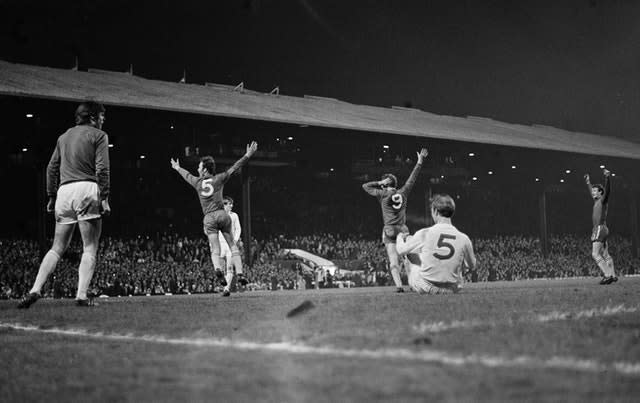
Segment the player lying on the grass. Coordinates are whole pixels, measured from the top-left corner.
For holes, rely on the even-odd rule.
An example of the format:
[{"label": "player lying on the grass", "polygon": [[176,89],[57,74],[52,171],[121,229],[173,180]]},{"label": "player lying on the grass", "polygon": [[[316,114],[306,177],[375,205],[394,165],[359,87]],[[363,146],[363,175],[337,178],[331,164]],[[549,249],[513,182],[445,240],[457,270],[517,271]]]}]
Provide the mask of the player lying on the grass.
[{"label": "player lying on the grass", "polygon": [[397,183],[397,178],[392,174],[383,174],[381,181],[376,181],[368,182],[362,185],[363,189],[369,194],[378,198],[380,202],[381,206],[383,221],[383,225],[382,239],[385,246],[390,264],[390,269],[392,277],[396,287],[396,292],[403,292],[402,283],[400,275],[400,264],[395,244],[398,234],[409,232],[406,222],[406,212],[408,196],[416,180],[424,159],[429,155],[427,149],[423,148],[417,155],[417,163],[406,182],[400,189],[396,189]]},{"label": "player lying on the grass", "polygon": [[232,224],[230,216],[224,208],[223,199],[223,187],[230,177],[240,169],[257,150],[257,143],[254,141],[247,145],[245,155],[238,160],[225,172],[215,174],[216,166],[213,157],[207,156],[201,158],[198,167],[198,177],[192,175],[186,170],[180,167],[178,159],[171,159],[171,165],[197,192],[204,215],[203,220],[204,231],[209,241],[211,252],[211,257],[215,273],[218,278],[224,281],[223,267],[218,232],[221,231],[229,246],[234,247],[235,243],[232,234]]},{"label": "player lying on the grass", "polygon": [[451,219],[455,212],[455,202],[448,194],[437,194],[430,199],[431,214],[435,224],[430,227],[419,230],[412,237],[404,233],[397,236],[397,253],[406,257],[409,262],[405,267],[409,267],[408,274],[410,287],[417,292],[423,294],[435,294],[456,293],[460,291],[463,281],[463,267],[473,271],[477,264],[472,244],[468,236],[452,225]]},{"label": "player lying on the grass", "polygon": [[603,172],[605,180],[604,187],[599,184],[591,185],[589,173],[584,175],[585,181],[587,185],[589,193],[594,201],[592,213],[592,218],[593,228],[591,237],[592,245],[592,256],[598,266],[604,275],[599,284],[607,285],[617,281],[618,279],[615,273],[613,261],[608,251],[608,244],[607,240],[609,232],[606,222],[608,207],[608,202],[611,190],[610,175],[610,170],[604,169]]},{"label": "player lying on the grass", "polygon": [[77,306],[92,306],[92,299],[86,295],[95,269],[97,253],[102,226],[102,216],[111,213],[108,199],[110,187],[110,172],[108,148],[108,135],[101,129],[105,119],[105,109],[101,104],[94,102],[85,102],[79,105],[75,113],[76,126],[69,129],[59,137],[47,168],[47,189],[48,197],[47,212],[54,213],[56,222],[53,244],[41,262],[34,284],[28,295],[23,298],[17,306],[21,309],[27,309],[41,297],[41,289],[69,245],[77,222],[83,242],[83,252],[78,271],[78,286],[76,300]]},{"label": "player lying on the grass", "polygon": [[223,201],[225,210],[230,216],[232,224],[231,226],[234,245],[230,247],[222,233],[219,230],[219,240],[221,248],[221,255],[226,261],[226,271],[225,280],[227,284],[224,286],[223,296],[230,296],[230,289],[234,274],[234,268],[237,275],[237,281],[239,285],[246,286],[248,282],[244,276],[243,271],[243,265],[239,247],[242,246],[240,238],[241,232],[241,226],[238,214],[232,211],[234,201],[230,196],[224,196]]}]

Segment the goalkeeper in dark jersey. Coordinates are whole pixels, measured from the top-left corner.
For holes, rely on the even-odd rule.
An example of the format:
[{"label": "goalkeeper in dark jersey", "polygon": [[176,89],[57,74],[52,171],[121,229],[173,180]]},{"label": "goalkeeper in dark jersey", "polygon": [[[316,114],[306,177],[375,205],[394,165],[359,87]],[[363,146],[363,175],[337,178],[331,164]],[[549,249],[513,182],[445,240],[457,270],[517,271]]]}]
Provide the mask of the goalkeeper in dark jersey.
[{"label": "goalkeeper in dark jersey", "polygon": [[102,229],[102,217],[110,213],[109,199],[110,187],[110,168],[108,148],[109,144],[107,135],[102,129],[105,119],[105,109],[101,103],[89,101],[79,105],[75,113],[75,126],[69,129],[57,139],[56,146],[47,167],[47,189],[48,197],[47,212],[54,214],[56,222],[53,244],[42,260],[32,289],[19,303],[18,308],[27,309],[41,297],[41,291],[49,276],[55,269],[59,261],[68,247],[77,225],[83,242],[83,251],[78,270],[78,287],[76,297],[76,305],[85,307],[93,305],[92,296],[87,292],[95,270],[100,236]]},{"label": "goalkeeper in dark jersey", "polygon": [[220,280],[224,279],[223,266],[223,259],[220,254],[220,244],[218,236],[218,231],[222,233],[230,248],[233,248],[235,244],[232,233],[232,222],[230,216],[224,209],[223,194],[224,185],[232,175],[238,171],[257,150],[257,143],[254,141],[246,147],[246,154],[237,161],[225,172],[215,174],[216,166],[213,157],[209,156],[202,157],[199,163],[198,170],[199,177],[194,176],[180,166],[178,160],[171,159],[171,165],[197,192],[204,215],[203,222],[204,232],[208,238],[211,251],[211,256],[216,275]]},{"label": "goalkeeper in dark jersey", "polygon": [[592,243],[592,256],[596,263],[603,273],[603,277],[599,284],[606,285],[611,284],[619,280],[615,274],[613,259],[609,256],[607,240],[609,233],[606,223],[609,197],[611,192],[610,171],[604,168],[603,172],[605,181],[603,186],[599,184],[592,185],[588,173],[584,177],[590,194],[594,201],[592,215],[592,221],[593,227],[591,239]]},{"label": "goalkeeper in dark jersey", "polygon": [[417,155],[417,163],[406,182],[400,189],[396,189],[397,185],[397,178],[392,174],[383,174],[381,181],[376,181],[368,182],[362,185],[363,189],[369,194],[376,197],[380,201],[384,225],[382,235],[382,239],[386,249],[390,264],[390,269],[396,288],[396,292],[404,292],[400,275],[400,268],[399,259],[395,244],[398,234],[403,233],[410,233],[406,224],[406,215],[407,199],[416,180],[424,159],[428,156],[428,150],[423,148]]}]

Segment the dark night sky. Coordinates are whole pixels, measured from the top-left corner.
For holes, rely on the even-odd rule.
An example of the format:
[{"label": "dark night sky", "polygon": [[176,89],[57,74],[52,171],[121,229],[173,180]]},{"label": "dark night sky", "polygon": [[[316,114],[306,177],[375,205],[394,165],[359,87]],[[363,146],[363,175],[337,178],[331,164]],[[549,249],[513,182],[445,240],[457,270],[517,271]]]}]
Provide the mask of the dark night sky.
[{"label": "dark night sky", "polygon": [[621,136],[634,141],[640,141],[634,130],[638,126],[640,54],[640,4],[628,1],[574,0],[562,1],[390,1],[338,0],[142,1],[97,0],[67,1],[0,0],[0,58],[14,62],[69,68],[79,56],[81,70],[89,67],[125,71],[132,62],[135,75],[162,80],[179,80],[185,67],[189,82],[245,83],[246,88],[267,92],[278,84],[283,94],[299,96],[306,94],[333,97],[356,103],[382,106],[408,105],[438,114],[483,116],[514,123],[550,125],[576,131]]}]

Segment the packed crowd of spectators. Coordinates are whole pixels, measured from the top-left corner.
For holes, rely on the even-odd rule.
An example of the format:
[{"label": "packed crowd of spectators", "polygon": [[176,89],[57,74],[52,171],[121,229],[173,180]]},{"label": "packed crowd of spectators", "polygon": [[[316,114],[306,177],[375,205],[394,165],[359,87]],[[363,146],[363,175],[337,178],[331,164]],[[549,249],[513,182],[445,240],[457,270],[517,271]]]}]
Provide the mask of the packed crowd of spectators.
[{"label": "packed crowd of spectators", "polygon": [[[356,286],[391,285],[385,249],[380,241],[358,237],[332,234],[315,234],[294,237],[276,236],[266,240],[252,242],[250,264],[245,263],[245,274],[250,283],[249,289],[284,289],[299,288],[305,281],[307,286],[348,284]],[[92,285],[93,292],[109,295],[142,295],[215,292],[216,287],[208,243],[204,237],[188,237],[171,234],[123,239],[106,237],[101,241],[99,261]],[[472,239],[479,263],[476,271],[465,273],[467,281],[521,280],[535,278],[553,278],[601,275],[592,259],[589,240],[583,236],[563,235],[550,238],[550,255],[544,259],[537,238],[526,236],[500,236]],[[16,298],[27,292],[35,277],[40,262],[37,243],[33,241],[4,239],[0,241],[0,295],[4,298]],[[81,244],[77,241],[72,244],[45,287],[45,294],[56,297],[74,296],[77,284],[77,268],[82,253]],[[614,235],[610,240],[610,251],[619,274],[633,274],[638,272],[640,261],[632,257],[630,240]],[[341,269],[332,276],[325,273],[304,273],[299,259],[284,251],[290,248],[301,249],[331,260]]]}]

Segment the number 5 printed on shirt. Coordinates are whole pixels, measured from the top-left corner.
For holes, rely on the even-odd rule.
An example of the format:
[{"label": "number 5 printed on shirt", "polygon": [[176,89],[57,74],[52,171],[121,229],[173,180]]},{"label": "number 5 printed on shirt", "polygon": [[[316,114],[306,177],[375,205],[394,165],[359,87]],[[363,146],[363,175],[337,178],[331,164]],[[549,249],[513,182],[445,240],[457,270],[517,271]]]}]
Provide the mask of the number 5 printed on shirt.
[{"label": "number 5 printed on shirt", "polygon": [[456,240],[456,236],[447,234],[440,234],[437,244],[438,249],[443,247],[449,249],[449,252],[445,255],[440,254],[438,253],[434,253],[433,256],[440,260],[446,260],[452,257],[455,253],[455,249],[453,245],[446,240]]},{"label": "number 5 printed on shirt", "polygon": [[214,192],[214,188],[212,184],[213,179],[209,178],[202,181],[201,186],[202,186],[201,195],[206,197],[211,196]]}]

